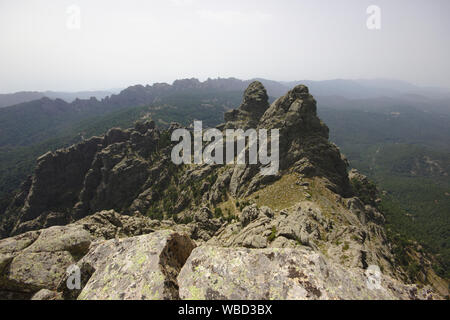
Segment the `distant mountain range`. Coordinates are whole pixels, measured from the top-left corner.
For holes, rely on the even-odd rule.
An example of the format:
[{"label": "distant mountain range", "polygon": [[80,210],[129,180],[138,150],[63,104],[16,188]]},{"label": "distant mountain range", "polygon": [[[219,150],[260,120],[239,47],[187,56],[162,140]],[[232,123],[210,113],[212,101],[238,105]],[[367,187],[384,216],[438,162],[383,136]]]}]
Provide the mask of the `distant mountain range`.
[{"label": "distant mountain range", "polygon": [[[450,98],[450,89],[446,88],[417,86],[404,81],[385,79],[367,79],[349,80],[341,79],[317,81],[308,80],[286,81],[276,81],[259,78],[244,81],[234,78],[211,79],[201,82],[196,79],[186,79],[174,81],[173,86],[177,88],[194,88],[213,89],[230,91],[243,90],[251,81],[256,80],[260,81],[266,86],[269,96],[276,97],[282,96],[288,89],[300,83],[307,85],[311,91],[318,97],[325,96],[333,96],[351,99],[358,99],[384,97],[401,97],[413,99],[424,97],[439,101],[444,101]],[[89,99],[93,97],[100,100],[112,95],[120,93],[121,89],[110,89],[112,90],[67,92],[47,91],[40,92],[32,91],[26,91],[4,94],[0,94],[0,108],[40,99],[44,97],[52,99],[60,99],[68,102],[72,102],[77,99]],[[160,84],[156,83],[155,86],[132,86],[128,88],[145,88],[147,89],[155,87],[160,88],[167,84]]]},{"label": "distant mountain range", "polygon": [[355,80],[335,79],[337,80],[314,81],[308,80],[304,80],[289,82],[281,82],[289,87],[298,83],[303,83],[309,87],[311,91],[318,97],[323,96],[338,96],[350,99],[359,99],[383,97],[398,97],[412,95],[418,95],[433,99],[446,99],[450,98],[450,89],[446,88],[432,87],[421,87],[403,81],[386,79],[363,79]]},{"label": "distant mountain range", "polygon": [[110,90],[108,91],[89,91],[69,92],[65,92],[47,91],[43,92],[29,91],[24,91],[13,93],[4,94],[0,94],[0,108],[40,99],[46,97],[52,99],[61,99],[67,102],[71,102],[77,99],[90,99],[92,96],[98,99],[102,99],[120,90]]}]

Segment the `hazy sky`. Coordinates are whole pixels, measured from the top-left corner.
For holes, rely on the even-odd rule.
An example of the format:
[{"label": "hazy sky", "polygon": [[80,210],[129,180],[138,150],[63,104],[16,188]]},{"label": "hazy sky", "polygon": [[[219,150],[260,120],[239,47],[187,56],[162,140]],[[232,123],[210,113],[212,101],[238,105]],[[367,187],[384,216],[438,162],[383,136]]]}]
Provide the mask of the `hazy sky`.
[{"label": "hazy sky", "polygon": [[[0,92],[10,92],[22,90],[84,90],[118,88],[140,83],[171,82],[176,78],[196,77],[203,80],[209,77],[235,77],[246,79],[257,77],[280,80],[355,78],[395,78],[422,85],[450,86],[450,0],[274,0],[119,0],[0,0]],[[381,10],[381,30],[369,30],[365,22],[369,16],[366,12],[368,5],[377,5]],[[80,9],[80,23],[77,29],[76,7]]]}]

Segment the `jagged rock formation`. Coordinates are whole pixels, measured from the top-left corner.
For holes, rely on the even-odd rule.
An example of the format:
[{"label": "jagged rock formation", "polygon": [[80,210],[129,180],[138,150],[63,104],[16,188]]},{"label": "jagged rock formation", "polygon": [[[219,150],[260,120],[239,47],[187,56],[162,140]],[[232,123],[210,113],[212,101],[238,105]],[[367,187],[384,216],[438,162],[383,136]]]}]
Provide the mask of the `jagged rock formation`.
[{"label": "jagged rock formation", "polygon": [[[280,129],[280,170],[277,175],[265,176],[260,174],[261,165],[174,165],[169,157],[174,143],[170,141],[171,132],[180,126],[173,123],[167,131],[160,131],[152,121],[138,122],[131,130],[110,129],[104,137],[94,137],[75,146],[42,156],[31,179],[26,182],[9,207],[6,215],[15,219],[3,224],[2,237],[15,236],[0,241],[0,289],[3,297],[24,297],[37,299],[76,298],[96,299],[111,298],[233,298],[398,298],[439,298],[427,288],[420,292],[413,286],[408,287],[401,283],[409,278],[396,263],[384,229],[385,218],[377,207],[377,194],[365,177],[353,171],[348,175],[346,161],[336,146],[328,142],[328,129],[316,115],[316,102],[304,85],[298,85],[269,106],[267,94],[261,83],[255,81],[248,88],[238,109],[225,115],[225,121],[218,129]],[[229,282],[228,262],[238,255],[243,258],[235,267],[245,268],[256,263],[247,273],[248,287],[237,287],[232,282],[218,291],[205,277],[193,279],[189,270],[197,267],[206,272],[214,269],[221,281]],[[386,278],[382,292],[372,292],[364,287],[359,297],[357,287],[364,286],[364,270],[370,265],[378,265]],[[83,290],[68,292],[64,286],[64,272],[68,266],[75,263],[82,269]],[[298,266],[313,258],[315,267],[291,278],[285,260],[289,254]],[[278,292],[254,291],[262,285],[266,276],[277,278]],[[265,254],[277,256],[267,274],[258,276]],[[208,250],[217,252],[217,257],[204,257]],[[215,292],[238,291],[218,297]],[[356,287],[344,279],[349,277],[357,283]],[[142,262],[144,268],[140,271],[135,268]],[[195,243],[198,247],[188,260]],[[28,277],[22,270],[32,270]],[[148,249],[156,252],[143,254]],[[162,229],[172,231],[160,233]]]},{"label": "jagged rock formation", "polygon": [[[22,191],[15,198],[9,209],[12,213],[6,213],[6,215],[19,217],[17,223],[5,227],[11,230],[10,234],[18,234],[48,226],[65,224],[100,210],[113,208],[121,210],[126,206],[131,204],[132,197],[138,195],[139,186],[143,184],[151,172],[146,170],[148,162],[142,159],[156,150],[159,137],[152,122],[137,123],[135,130],[126,130],[112,129],[103,137],[94,137],[72,147],[48,153],[40,157],[33,177],[29,183],[25,184]],[[127,151],[128,147],[137,148],[136,158],[128,160]],[[136,188],[129,185],[136,184]]]},{"label": "jagged rock formation", "polygon": [[[325,211],[327,204],[320,200],[316,202],[302,201],[287,210],[283,210],[278,214],[274,214],[270,208],[264,207],[259,209],[254,205],[244,209],[241,216],[241,222],[229,223],[215,234],[206,244],[224,247],[271,248],[295,248],[299,246],[308,247],[322,253],[335,263],[350,267],[357,267],[364,269],[371,265],[377,265],[382,268],[385,274],[393,275],[396,273],[393,256],[389,248],[382,224],[371,217],[361,221],[356,211],[347,209],[350,203],[360,201],[355,198],[333,204],[336,211],[331,214]],[[362,212],[369,212],[382,217],[375,209],[362,207]],[[248,218],[249,214],[246,212],[251,212],[252,221]]]},{"label": "jagged rock formation", "polygon": [[224,117],[225,121],[223,128],[228,129],[240,128],[245,130],[249,128],[256,128],[257,125],[261,117],[268,108],[269,107],[267,91],[259,81],[256,81],[251,83],[244,93],[244,98],[240,107],[225,113]]},{"label": "jagged rock formation", "polygon": [[317,116],[317,108],[315,99],[310,95],[307,86],[299,85],[275,101],[267,111],[262,118],[259,125],[260,128],[280,128],[280,166],[282,170],[292,167],[296,171],[306,176],[316,176],[325,177],[331,183],[330,188],[340,194],[345,195],[348,193],[347,163],[341,159],[340,153],[337,147],[328,142],[329,134],[328,136],[329,129]]}]

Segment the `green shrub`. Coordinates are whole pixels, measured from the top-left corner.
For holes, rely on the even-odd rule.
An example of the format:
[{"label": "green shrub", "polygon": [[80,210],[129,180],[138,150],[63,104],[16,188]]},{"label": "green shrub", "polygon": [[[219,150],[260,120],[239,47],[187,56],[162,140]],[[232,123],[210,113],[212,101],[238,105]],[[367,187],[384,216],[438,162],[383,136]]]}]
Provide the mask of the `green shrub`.
[{"label": "green shrub", "polygon": [[161,208],[155,207],[151,207],[147,212],[147,216],[152,219],[158,220],[162,220],[164,218],[164,214],[163,213],[160,209]]},{"label": "green shrub", "polygon": [[271,230],[271,234],[270,234],[267,239],[269,242],[273,242],[271,241],[275,240],[277,231],[275,226],[273,226]]},{"label": "green shrub", "polygon": [[233,219],[237,219],[237,217],[236,216],[229,213],[228,215],[223,217],[223,219],[229,223],[231,223]]},{"label": "green shrub", "polygon": [[222,217],[223,215],[223,213],[221,209],[222,208],[216,207],[214,211],[215,218],[216,217]]},{"label": "green shrub", "polygon": [[193,217],[189,215],[187,215],[182,218],[176,218],[175,221],[176,223],[181,224],[188,224],[192,222],[193,221]]}]

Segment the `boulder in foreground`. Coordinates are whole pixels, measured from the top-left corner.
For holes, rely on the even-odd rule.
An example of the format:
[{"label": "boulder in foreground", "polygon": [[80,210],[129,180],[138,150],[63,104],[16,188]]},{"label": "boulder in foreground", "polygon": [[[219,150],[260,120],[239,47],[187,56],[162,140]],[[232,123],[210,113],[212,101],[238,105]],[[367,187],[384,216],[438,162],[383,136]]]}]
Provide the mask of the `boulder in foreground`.
[{"label": "boulder in foreground", "polygon": [[80,292],[68,289],[64,280],[60,285],[64,298],[75,298],[83,300],[100,300],[111,299],[140,300],[179,299],[177,277],[180,270],[189,256],[195,245],[187,236],[168,230],[162,230],[146,235],[122,239],[112,239],[93,246],[87,255],[76,264],[80,267],[82,288]]},{"label": "boulder in foreground", "polygon": [[420,290],[415,286],[409,286],[387,277],[381,277],[380,289],[370,289],[367,283],[367,278],[363,270],[354,268],[353,270],[346,269],[339,265],[329,263],[321,254],[302,248],[277,248],[261,249],[227,248],[208,246],[195,248],[178,277],[179,290],[181,299],[202,299],[238,300],[247,299],[251,300],[290,299],[296,300],[337,299],[425,299],[432,298],[432,294],[424,289]]}]

